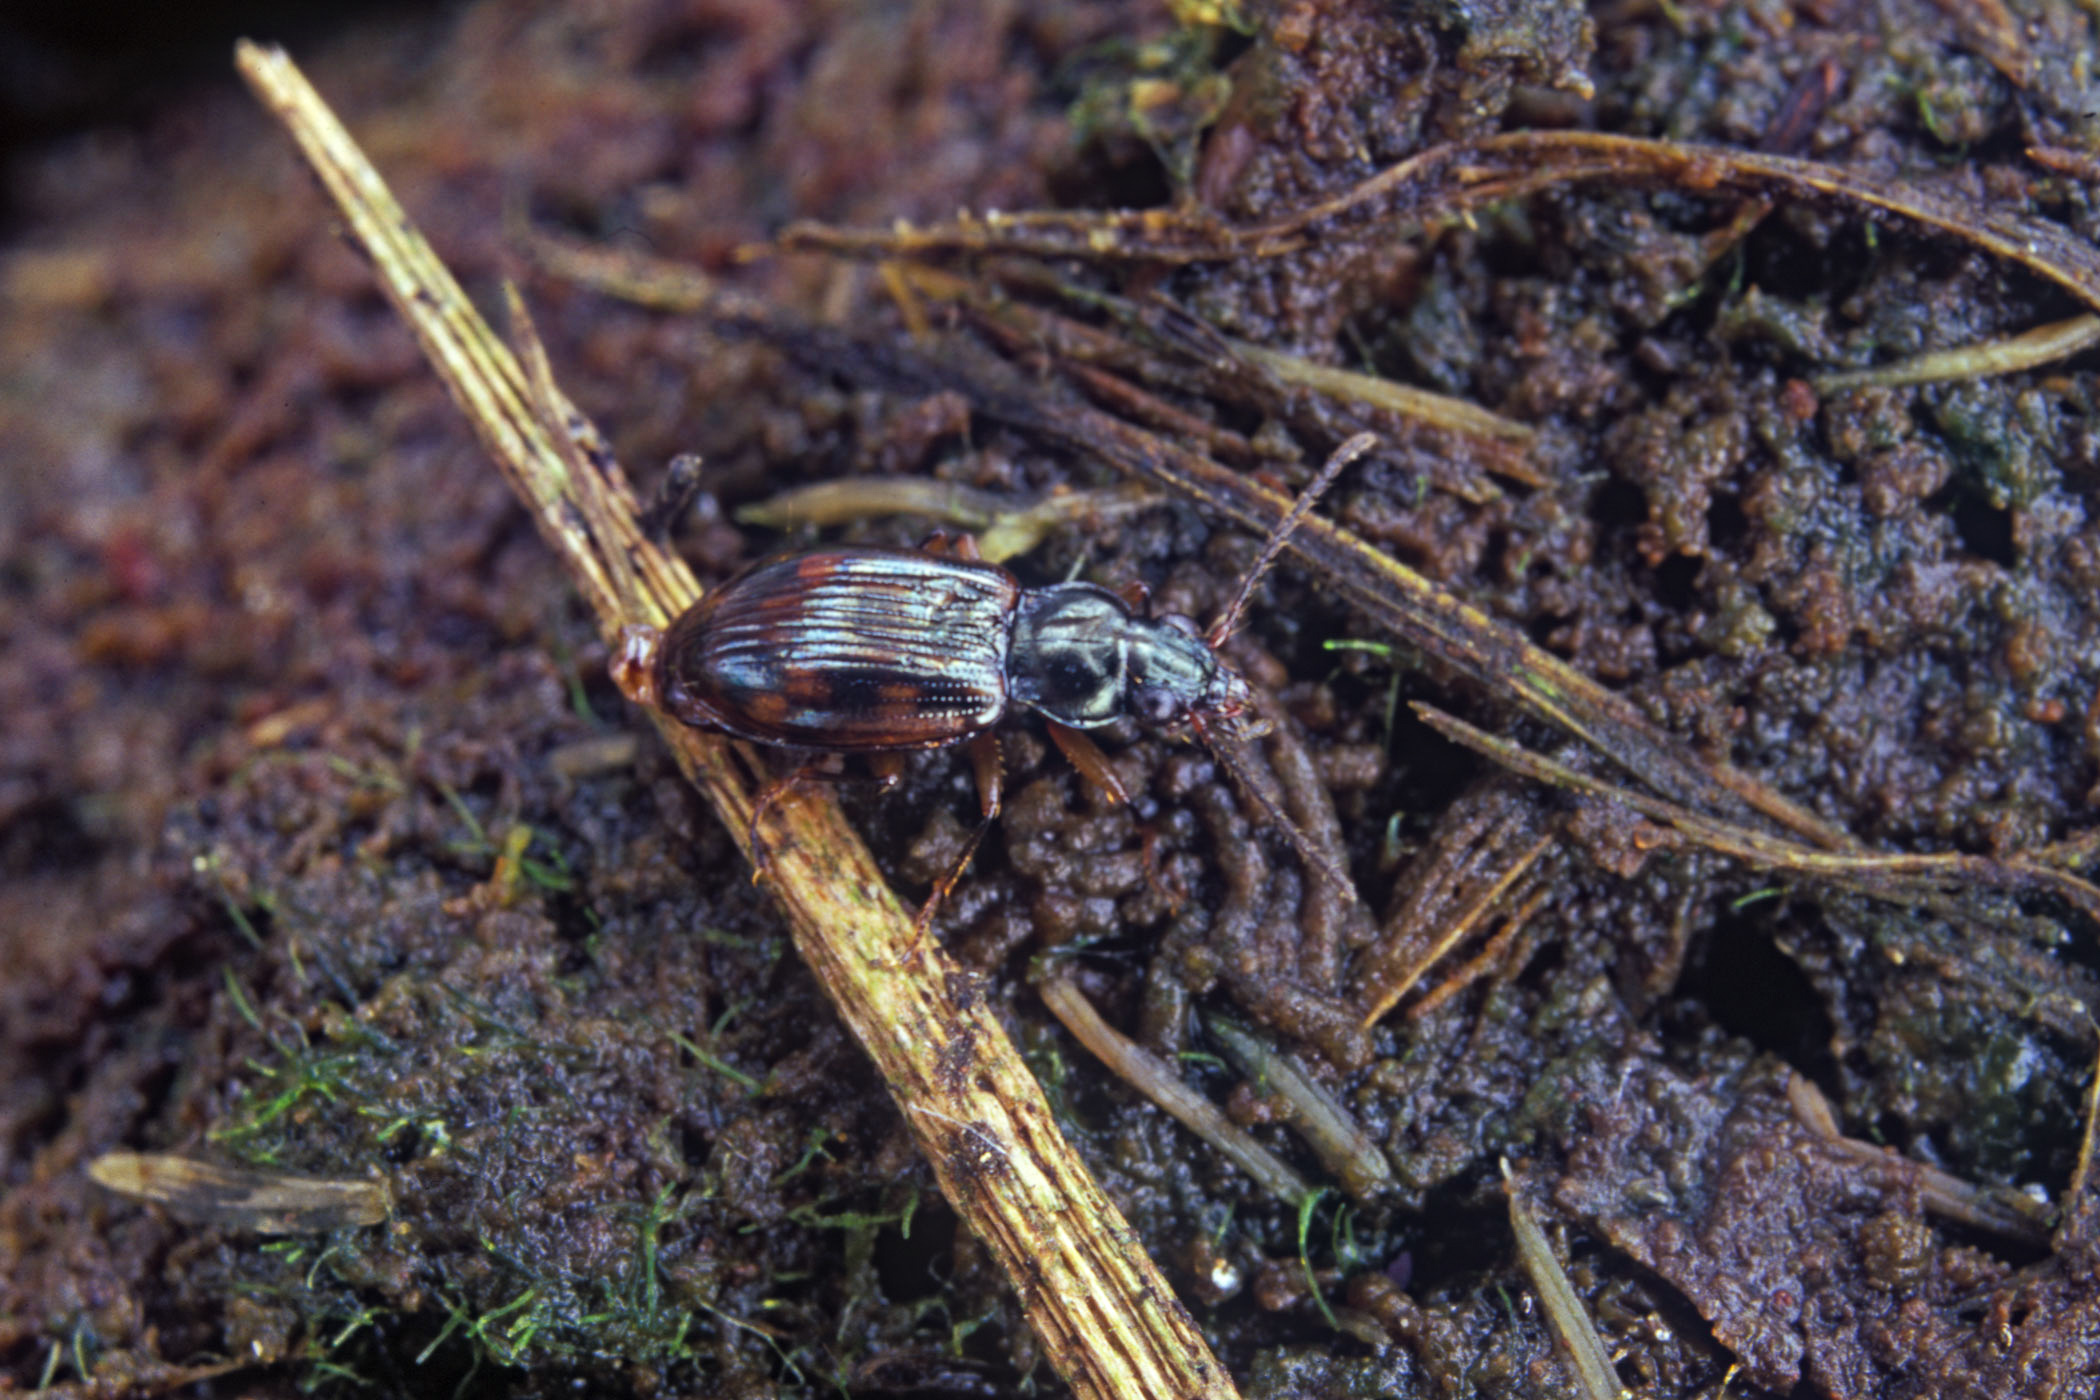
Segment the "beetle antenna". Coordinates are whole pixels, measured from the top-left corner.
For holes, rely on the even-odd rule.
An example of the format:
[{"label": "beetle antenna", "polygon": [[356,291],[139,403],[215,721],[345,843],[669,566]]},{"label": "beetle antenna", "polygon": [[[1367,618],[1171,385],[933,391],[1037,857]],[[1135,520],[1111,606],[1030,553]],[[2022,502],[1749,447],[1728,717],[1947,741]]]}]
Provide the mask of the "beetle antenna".
[{"label": "beetle antenna", "polygon": [[1272,825],[1281,829],[1308,870],[1331,883],[1348,906],[1360,902],[1354,882],[1329,851],[1316,845],[1301,826],[1285,813],[1272,790],[1258,777],[1256,766],[1243,751],[1248,737],[1230,720],[1218,726],[1227,732],[1216,734],[1199,716],[1191,715],[1197,734],[1234,780],[1238,788],[1250,796]]},{"label": "beetle antenna", "polygon": [[1379,437],[1369,431],[1350,437],[1331,454],[1316,477],[1306,488],[1270,533],[1255,563],[1245,577],[1237,593],[1212,628],[1207,640],[1214,649],[1224,643],[1237,628],[1257,582],[1274,562],[1287,540],[1313,506],[1345,468],[1379,445]]}]

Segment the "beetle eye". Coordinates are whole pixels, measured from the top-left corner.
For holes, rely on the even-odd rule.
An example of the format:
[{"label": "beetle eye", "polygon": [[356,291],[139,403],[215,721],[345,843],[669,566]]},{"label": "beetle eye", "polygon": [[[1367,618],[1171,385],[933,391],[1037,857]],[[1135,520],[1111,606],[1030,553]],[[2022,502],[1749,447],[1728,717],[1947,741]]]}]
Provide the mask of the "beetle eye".
[{"label": "beetle eye", "polygon": [[1181,705],[1173,693],[1161,687],[1139,687],[1133,694],[1133,708],[1137,717],[1144,723],[1157,726],[1169,724],[1179,717]]}]

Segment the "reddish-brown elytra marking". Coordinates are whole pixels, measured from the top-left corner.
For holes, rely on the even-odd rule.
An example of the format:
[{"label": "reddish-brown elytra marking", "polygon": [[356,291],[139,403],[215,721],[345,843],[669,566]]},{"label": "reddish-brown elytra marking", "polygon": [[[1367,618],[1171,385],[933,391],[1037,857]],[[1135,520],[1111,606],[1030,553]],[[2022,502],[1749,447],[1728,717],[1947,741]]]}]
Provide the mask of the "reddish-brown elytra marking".
[{"label": "reddish-brown elytra marking", "polygon": [[[830,753],[880,753],[972,743],[985,824],[1000,810],[997,726],[1017,707],[1044,715],[1053,738],[1080,771],[1120,801],[1125,797],[1104,755],[1079,732],[1129,717],[1153,731],[1201,737],[1229,768],[1236,764],[1226,740],[1248,732],[1249,687],[1220,655],[1258,580],[1312,504],[1344,468],[1377,444],[1373,434],[1361,434],[1341,446],[1274,530],[1234,598],[1207,635],[1185,616],[1145,614],[1141,600],[1078,581],[1027,589],[1005,569],[980,561],[969,540],[942,539],[919,551],[835,546],[763,561],[704,597],[662,633],[633,628],[618,667],[642,695],[682,722],[763,744]],[[1266,788],[1235,768],[1235,775],[1311,866],[1354,899],[1347,876],[1277,809]],[[961,873],[986,828],[983,823],[920,914],[922,927]],[[760,813],[807,768],[772,783],[759,800]]]}]

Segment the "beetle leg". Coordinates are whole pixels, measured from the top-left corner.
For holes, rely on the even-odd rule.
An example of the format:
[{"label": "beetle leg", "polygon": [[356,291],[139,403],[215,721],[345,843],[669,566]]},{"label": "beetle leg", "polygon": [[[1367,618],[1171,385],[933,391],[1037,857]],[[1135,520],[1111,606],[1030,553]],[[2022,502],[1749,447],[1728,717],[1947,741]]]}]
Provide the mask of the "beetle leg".
[{"label": "beetle leg", "polygon": [[970,836],[959,858],[947,873],[938,881],[914,919],[915,934],[923,937],[930,929],[933,918],[962,876],[991,823],[986,820],[979,823]]},{"label": "beetle leg", "polygon": [[1142,616],[1149,616],[1151,591],[1142,579],[1133,577],[1113,591],[1129,606],[1133,613]]},{"label": "beetle leg", "polygon": [[868,767],[882,790],[887,791],[895,786],[903,777],[906,767],[906,755],[904,751],[877,751],[867,754]]},{"label": "beetle leg", "polygon": [[747,833],[753,868],[753,884],[759,883],[766,877],[770,864],[770,848],[760,834],[761,827],[775,805],[795,789],[818,783],[837,782],[841,777],[836,754],[800,760],[786,772],[773,777],[761,788],[753,805]]},{"label": "beetle leg", "polygon": [[987,823],[998,816],[1002,807],[1003,785],[1002,751],[996,731],[986,730],[970,740],[968,746],[980,799],[982,817]]},{"label": "beetle leg", "polygon": [[1046,721],[1051,739],[1083,778],[1105,793],[1115,805],[1128,805],[1128,794],[1106,754],[1079,730],[1051,721]]},{"label": "beetle leg", "polygon": [[1343,866],[1345,856],[1324,848],[1283,810],[1280,786],[1272,768],[1254,756],[1251,736],[1234,715],[1220,722],[1207,722],[1200,710],[1190,716],[1195,734],[1230,776],[1237,787],[1290,842],[1307,868],[1317,873],[1334,888],[1345,906],[1357,904],[1360,896]]},{"label": "beetle leg", "polygon": [[753,805],[747,832],[747,843],[753,868],[752,882],[757,885],[766,877],[770,863],[770,848],[761,835],[761,828],[772,808],[801,782],[810,771],[811,764],[800,763],[785,773],[771,778],[760,791]]},{"label": "beetle leg", "polygon": [[1001,749],[996,732],[984,731],[969,742],[969,750],[980,799],[982,819],[969,838],[961,854],[944,876],[940,878],[915,919],[915,930],[922,935],[929,929],[934,916],[963,875],[990,826],[1001,810],[1003,797],[1003,771]]},{"label": "beetle leg", "polygon": [[935,529],[918,544],[921,551],[932,555],[966,561],[978,561],[982,557],[975,537],[969,534]]}]

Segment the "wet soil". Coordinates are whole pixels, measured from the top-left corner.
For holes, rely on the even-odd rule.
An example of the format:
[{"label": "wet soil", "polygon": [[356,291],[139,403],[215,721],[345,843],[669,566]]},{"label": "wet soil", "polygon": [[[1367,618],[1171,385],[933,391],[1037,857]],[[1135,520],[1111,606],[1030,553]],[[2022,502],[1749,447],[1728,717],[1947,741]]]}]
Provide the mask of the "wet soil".
[{"label": "wet soil", "polygon": [[[2100,460],[2094,352],[1997,377],[1818,392],[1815,375],[2016,334],[2085,309],[2063,287],[1963,242],[1848,207],[1612,179],[1569,182],[1453,217],[1397,209],[1259,258],[950,258],[982,299],[930,308],[872,259],[745,255],[796,218],[877,230],[982,211],[1153,205],[1193,224],[1262,225],[1341,194],[1434,144],[1516,130],[1590,129],[1800,155],[2096,238],[2091,16],[2068,6],[1393,6],[1350,0],[1240,7],[1212,27],[1117,4],[478,6],[346,30],[298,54],[480,304],[521,279],[562,381],[645,483],[681,451],[707,463],[678,544],[711,581],[804,536],[735,525],[734,511],[784,487],[846,476],[928,475],[1020,498],[1115,479],[1039,424],[1103,407],[1289,485],[1367,415],[1389,442],[1320,507],[1391,557],[1631,700],[1693,762],[1731,762],[1864,851],[2032,859],[2091,878],[2100,846]],[[878,1081],[833,1019],[734,848],[606,678],[606,648],[278,134],[231,80],[21,152],[9,168],[0,314],[0,1390],[946,1396],[1057,1394],[1003,1280],[947,1211]],[[1583,770],[1630,782],[1478,675],[1395,643],[1306,569],[1266,578],[1231,658],[1276,699],[1258,759],[1291,817],[1344,852],[1366,906],[1342,907],[1199,749],[1117,729],[1103,739],[1134,802],[1112,807],[1025,721],[1007,736],[1007,809],[937,927],[996,998],[1072,1134],[1249,1396],[1567,1394],[1573,1375],[1513,1250],[1501,1164],[1547,1229],[1625,1385],[1642,1395],[2071,1395],[2100,1384],[2100,1263],[2087,1165],[2100,924],[2074,900],[2023,884],[1891,885],[1729,859],[1614,800],[1518,781],[1416,717],[1423,700]],[[1031,584],[1082,573],[1206,620],[1229,600],[1257,542],[1184,503],[1054,533],[1013,567]],[[123,1150],[386,1186],[386,1224],[284,1234],[128,1201],[89,1182],[88,1163]],[[1030,988],[1050,966],[1329,1193],[1304,1207],[1268,1195],[1087,1056]],[[841,789],[876,852],[915,895],[945,871],[977,810],[964,760],[930,753],[893,790]],[[1455,396],[1533,430],[1519,457],[1249,372],[1218,335]],[[778,320],[663,314],[535,270],[520,225],[713,273]],[[1290,1096],[1225,1050],[1218,1015],[1310,1072],[1391,1164],[1383,1186],[1329,1173]],[[1365,1014],[1443,930],[1469,929],[1394,1008]],[[928,523],[878,519],[826,536],[906,544]],[[1051,322],[1094,335],[1089,377]]]}]

